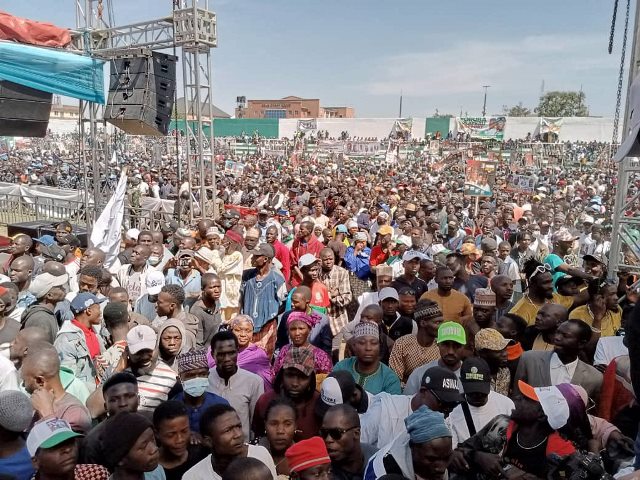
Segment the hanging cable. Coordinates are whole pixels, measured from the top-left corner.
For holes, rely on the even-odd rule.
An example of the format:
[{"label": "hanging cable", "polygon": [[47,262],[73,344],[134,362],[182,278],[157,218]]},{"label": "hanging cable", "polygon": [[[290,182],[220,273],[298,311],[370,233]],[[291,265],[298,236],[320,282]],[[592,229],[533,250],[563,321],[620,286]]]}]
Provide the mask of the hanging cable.
[{"label": "hanging cable", "polygon": [[614,40],[615,26],[617,16],[618,0],[614,0],[614,7],[610,32],[608,51],[609,54],[613,53],[612,52]]},{"label": "hanging cable", "polygon": [[614,117],[613,133],[612,140],[612,145],[615,145],[618,141],[618,135],[620,115],[623,85],[624,81],[624,71],[629,22],[630,14],[630,6],[631,0],[627,0],[626,8],[625,21],[622,43],[620,65],[619,70],[617,91],[616,106]]}]

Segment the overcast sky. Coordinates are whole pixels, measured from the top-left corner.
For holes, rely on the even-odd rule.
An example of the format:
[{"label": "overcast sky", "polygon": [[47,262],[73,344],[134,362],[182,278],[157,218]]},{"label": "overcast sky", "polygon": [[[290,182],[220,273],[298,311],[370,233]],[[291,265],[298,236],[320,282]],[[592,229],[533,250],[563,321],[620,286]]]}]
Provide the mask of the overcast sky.
[{"label": "overcast sky", "polygon": [[[528,107],[536,107],[543,80],[545,90],[584,90],[592,116],[613,116],[624,16],[624,2],[620,2],[616,41],[613,54],[609,56],[607,49],[613,2],[598,0],[539,0],[535,2],[486,0],[482,1],[460,0],[456,2],[424,0],[222,0],[209,2],[218,16],[219,47],[213,51],[214,103],[232,115],[237,95],[252,98],[279,98],[289,95],[320,99],[324,106],[352,105],[359,117],[397,117],[400,91],[404,93],[403,116],[431,116],[437,110],[442,113],[478,115],[482,110],[483,85],[489,85],[487,113],[501,113],[503,105],[513,105],[521,101]],[[71,27],[75,26],[75,0],[0,0],[0,10],[17,15]],[[171,13],[172,0],[113,0],[116,23],[121,25],[163,17]]]}]

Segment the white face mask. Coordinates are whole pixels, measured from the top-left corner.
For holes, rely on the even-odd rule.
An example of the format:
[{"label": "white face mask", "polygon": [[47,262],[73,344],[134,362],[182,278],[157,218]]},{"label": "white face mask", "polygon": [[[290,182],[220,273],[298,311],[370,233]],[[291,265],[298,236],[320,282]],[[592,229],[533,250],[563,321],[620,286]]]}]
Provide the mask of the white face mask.
[{"label": "white face mask", "polygon": [[161,257],[157,256],[150,256],[148,260],[148,263],[153,266],[155,266],[159,264],[161,260]]}]

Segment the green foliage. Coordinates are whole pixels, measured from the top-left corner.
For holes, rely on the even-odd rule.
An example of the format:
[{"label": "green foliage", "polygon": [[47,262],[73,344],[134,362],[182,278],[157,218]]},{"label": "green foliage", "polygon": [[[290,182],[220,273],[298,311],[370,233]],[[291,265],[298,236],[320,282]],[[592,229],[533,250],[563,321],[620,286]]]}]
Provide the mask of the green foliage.
[{"label": "green foliage", "polygon": [[548,117],[582,117],[590,115],[586,102],[586,97],[583,91],[550,91],[541,96],[539,104],[535,111],[537,115]]}]

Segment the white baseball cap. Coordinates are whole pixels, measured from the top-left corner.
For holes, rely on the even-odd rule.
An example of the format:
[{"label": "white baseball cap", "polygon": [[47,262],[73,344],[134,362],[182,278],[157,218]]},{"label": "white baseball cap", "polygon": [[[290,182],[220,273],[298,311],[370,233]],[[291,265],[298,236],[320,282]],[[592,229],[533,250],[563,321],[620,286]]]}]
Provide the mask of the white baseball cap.
[{"label": "white baseball cap", "polygon": [[319,262],[319,259],[312,254],[308,253],[303,255],[302,255],[298,261],[298,267],[301,268],[311,265],[317,262]]},{"label": "white baseball cap", "polygon": [[27,449],[31,457],[35,456],[38,449],[43,448],[48,449],[56,446],[64,442],[69,439],[82,436],[72,430],[68,422],[59,418],[50,418],[35,424],[28,435],[26,442]]},{"label": "white baseball cap", "polygon": [[407,250],[403,255],[402,260],[403,262],[408,261],[410,261],[416,259],[416,258],[421,260],[427,258],[425,255],[418,251],[414,250]]},{"label": "white baseball cap", "polygon": [[146,290],[149,295],[158,295],[163,287],[165,286],[165,277],[161,271],[153,270],[148,273],[145,282]]},{"label": "white baseball cap", "polygon": [[142,350],[154,350],[157,342],[157,334],[151,327],[144,325],[138,325],[129,330],[126,336],[127,345],[130,353],[135,354]]},{"label": "white baseball cap", "polygon": [[395,288],[388,287],[384,287],[379,291],[378,296],[379,301],[383,301],[383,300],[391,298],[397,300],[395,301],[399,301],[399,299],[397,291]]},{"label": "white baseball cap", "polygon": [[69,279],[68,274],[64,274],[59,276],[55,276],[47,272],[45,272],[36,276],[29,285],[28,290],[38,299],[43,297],[54,287],[62,286],[67,284]]}]

